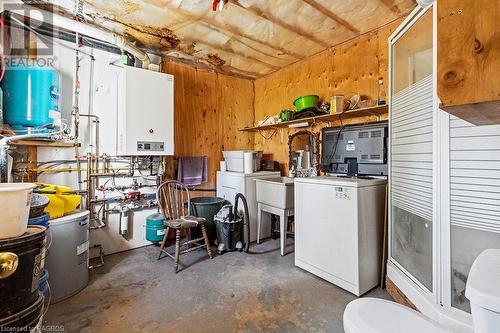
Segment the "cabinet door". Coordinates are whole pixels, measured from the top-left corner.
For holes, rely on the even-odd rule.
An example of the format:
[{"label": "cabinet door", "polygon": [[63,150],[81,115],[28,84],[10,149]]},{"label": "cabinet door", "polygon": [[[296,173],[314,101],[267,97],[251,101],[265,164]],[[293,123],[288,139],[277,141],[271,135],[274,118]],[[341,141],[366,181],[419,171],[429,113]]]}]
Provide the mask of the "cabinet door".
[{"label": "cabinet door", "polygon": [[[296,258],[318,269],[356,286],[358,282],[358,245],[357,230],[358,226],[357,213],[357,196],[355,188],[345,188],[322,184],[304,183],[295,183],[295,242]],[[343,195],[341,199],[338,192],[342,190]]]}]

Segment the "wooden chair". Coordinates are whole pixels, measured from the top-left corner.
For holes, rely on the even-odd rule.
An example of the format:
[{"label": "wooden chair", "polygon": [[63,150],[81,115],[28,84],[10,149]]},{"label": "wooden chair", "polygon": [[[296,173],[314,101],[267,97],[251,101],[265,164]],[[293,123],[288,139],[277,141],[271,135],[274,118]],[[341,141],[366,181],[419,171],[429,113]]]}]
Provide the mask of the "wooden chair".
[{"label": "wooden chair", "polygon": [[[166,181],[159,186],[157,192],[158,203],[164,216],[166,229],[159,253],[158,260],[162,258],[163,253],[175,261],[175,272],[177,273],[179,269],[179,256],[197,249],[205,247],[211,259],[212,255],[205,226],[206,222],[205,218],[191,216],[190,212],[191,206],[189,190],[184,184],[176,181]],[[174,229],[176,233],[175,248],[175,253],[169,253],[165,248],[167,240],[167,236],[170,229]],[[191,239],[190,228],[200,227],[202,232],[202,238]],[[181,232],[185,228],[187,231],[188,239],[181,243]],[[182,249],[184,247],[188,248]]]}]

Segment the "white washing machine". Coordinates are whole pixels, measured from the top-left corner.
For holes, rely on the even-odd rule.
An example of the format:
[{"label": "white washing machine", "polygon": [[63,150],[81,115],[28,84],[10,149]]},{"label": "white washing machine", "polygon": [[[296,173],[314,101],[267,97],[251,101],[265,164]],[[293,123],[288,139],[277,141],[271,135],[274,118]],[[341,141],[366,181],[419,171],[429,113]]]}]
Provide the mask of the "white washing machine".
[{"label": "white washing machine", "polygon": [[325,176],[309,178],[295,178],[295,265],[316,275],[358,296],[362,295],[379,284],[382,251],[383,233],[383,224],[385,209],[386,179],[376,179],[346,178],[333,176]]}]

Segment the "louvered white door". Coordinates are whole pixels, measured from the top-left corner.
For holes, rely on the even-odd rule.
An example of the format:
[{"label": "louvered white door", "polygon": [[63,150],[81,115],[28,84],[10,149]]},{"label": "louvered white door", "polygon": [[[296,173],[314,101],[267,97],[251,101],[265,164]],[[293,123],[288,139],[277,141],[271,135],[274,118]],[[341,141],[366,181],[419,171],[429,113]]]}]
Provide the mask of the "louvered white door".
[{"label": "louvered white door", "polygon": [[[429,76],[393,96],[391,118],[391,150],[392,202],[394,206],[432,222],[433,200],[433,101],[432,97],[433,91],[432,76]],[[418,101],[414,101],[417,95]]]},{"label": "louvered white door", "polygon": [[487,248],[500,248],[500,125],[486,126],[475,126],[451,115],[449,123],[449,157],[450,161],[449,180],[450,178],[449,189],[450,194],[449,203],[451,254],[451,306],[470,313],[470,305],[465,295],[465,286],[470,267],[477,256]]},{"label": "louvered white door", "polygon": [[390,180],[391,260],[397,264],[416,282],[431,292],[433,291],[433,180],[433,128],[434,124],[433,117],[434,100],[433,69],[432,10],[428,10],[396,39],[391,46],[391,74],[390,129]]}]

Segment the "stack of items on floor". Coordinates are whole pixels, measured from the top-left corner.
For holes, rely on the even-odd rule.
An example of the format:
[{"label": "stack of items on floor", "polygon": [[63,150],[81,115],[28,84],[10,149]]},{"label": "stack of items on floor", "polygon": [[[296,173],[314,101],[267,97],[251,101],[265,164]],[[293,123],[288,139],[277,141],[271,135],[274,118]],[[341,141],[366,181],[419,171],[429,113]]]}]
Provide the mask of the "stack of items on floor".
[{"label": "stack of items on floor", "polygon": [[0,298],[2,302],[0,309],[0,331],[29,331],[40,327],[45,312],[49,304],[70,296],[83,288],[88,283],[88,211],[75,211],[81,200],[79,195],[68,195],[62,194],[72,189],[52,186],[37,187],[37,185],[29,183],[0,183],[0,210],[2,214],[0,225]]},{"label": "stack of items on floor", "polygon": [[[28,331],[40,325],[42,319],[44,306],[44,282],[40,287],[40,279],[44,264],[46,252],[46,226],[38,225],[28,226],[28,221],[30,210],[31,196],[35,185],[27,183],[0,184],[0,210],[3,216],[0,225],[0,298],[2,302],[0,309],[0,330],[5,331],[21,330]],[[36,202],[38,207],[41,203],[37,197]],[[33,212],[39,214],[36,207]]]},{"label": "stack of items on floor", "polygon": [[[279,165],[277,162],[269,161],[262,161],[263,151],[243,150],[236,150],[234,151],[223,151],[224,161],[220,161],[220,171],[217,172],[217,196],[226,200],[234,207],[236,194],[241,193],[246,199],[248,206],[248,224],[250,236],[249,242],[255,242],[257,238],[258,221],[257,214],[256,187],[255,179],[275,178],[280,176]],[[261,237],[266,238],[271,236],[271,223],[264,223],[261,232]],[[223,229],[225,225],[217,225],[218,229]]]}]

